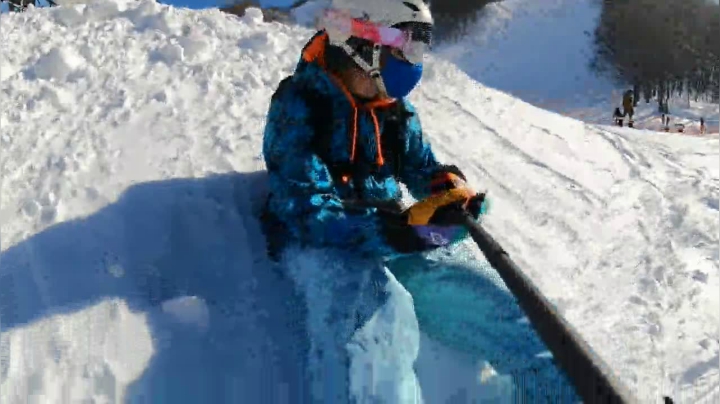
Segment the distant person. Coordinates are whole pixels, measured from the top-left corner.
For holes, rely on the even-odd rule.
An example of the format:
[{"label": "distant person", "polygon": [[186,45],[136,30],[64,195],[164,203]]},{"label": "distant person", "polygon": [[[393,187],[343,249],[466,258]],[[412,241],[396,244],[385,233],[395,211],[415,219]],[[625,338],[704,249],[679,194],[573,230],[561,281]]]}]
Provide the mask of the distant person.
[{"label": "distant person", "polygon": [[703,117],[701,117],[700,120],[700,134],[703,135],[705,134],[706,130],[705,122]]},{"label": "distant person", "polygon": [[664,116],[664,130],[665,132],[669,132],[670,130],[670,117],[666,115],[662,115]]},{"label": "distant person", "polygon": [[627,90],[624,95],[622,102],[624,116],[628,116],[628,121],[631,122],[633,121],[634,109],[633,93],[632,90]]},{"label": "distant person", "polygon": [[616,107],[613,116],[615,124],[621,127],[623,126],[623,115],[621,112],[619,107]]}]

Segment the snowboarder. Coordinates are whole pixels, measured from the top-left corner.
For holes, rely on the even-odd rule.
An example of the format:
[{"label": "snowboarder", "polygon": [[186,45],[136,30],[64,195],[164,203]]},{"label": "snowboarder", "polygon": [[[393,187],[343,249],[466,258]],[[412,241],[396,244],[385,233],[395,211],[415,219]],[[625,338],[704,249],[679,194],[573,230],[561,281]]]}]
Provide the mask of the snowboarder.
[{"label": "snowboarder", "polygon": [[706,133],[706,129],[705,122],[703,117],[701,117],[700,120],[700,134],[703,135]]},{"label": "snowboarder", "polygon": [[[326,402],[345,402],[356,377],[376,383],[360,401],[412,402],[417,391],[413,367],[417,351],[404,337],[418,331],[410,296],[385,267],[386,259],[420,253],[459,242],[467,233],[456,217],[468,214],[477,219],[487,209],[485,194],[472,192],[461,169],[439,162],[422,130],[415,107],[405,98],[419,83],[423,70],[423,55],[431,43],[433,20],[429,7],[424,0],[334,0],[322,19],[322,28],[307,43],[294,73],[282,81],[272,97],[264,133],[263,154],[269,177],[269,194],[262,219],[271,257],[287,266],[308,300],[321,299],[314,290],[321,290],[333,297],[327,312],[318,314],[320,302],[313,307],[313,314],[330,320],[308,321],[311,344],[310,373],[317,383],[315,393],[324,395]],[[385,330],[363,325],[375,314],[390,310],[404,310],[410,317],[405,327],[388,326]],[[404,183],[418,203],[402,211],[400,182]],[[353,343],[363,345],[362,352],[348,350]],[[393,374],[375,374],[380,367]],[[293,259],[285,259],[290,250],[294,251]],[[348,373],[352,368],[366,374]],[[305,270],[316,275],[300,275]],[[302,266],[309,259],[315,263]],[[312,280],[298,281],[303,276]]]}]

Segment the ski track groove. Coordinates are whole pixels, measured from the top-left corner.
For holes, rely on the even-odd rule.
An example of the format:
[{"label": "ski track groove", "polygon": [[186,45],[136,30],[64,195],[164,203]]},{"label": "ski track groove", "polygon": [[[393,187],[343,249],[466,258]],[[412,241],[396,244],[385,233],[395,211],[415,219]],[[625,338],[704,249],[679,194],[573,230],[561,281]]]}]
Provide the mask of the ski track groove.
[{"label": "ski track groove", "polygon": [[552,168],[523,150],[508,139],[500,134],[496,129],[489,126],[483,122],[483,120],[474,113],[468,110],[460,103],[445,96],[443,97],[447,103],[451,103],[464,114],[477,123],[478,126],[495,137],[504,149],[522,157],[526,163],[533,165],[546,171],[555,177],[568,184],[567,189],[587,202],[593,204],[600,198],[589,189],[566,175]]},{"label": "ski track groove", "polygon": [[[447,104],[452,104],[465,115],[474,121],[483,132],[491,134],[506,152],[520,157],[529,165],[537,167],[545,172],[549,173],[568,185],[563,189],[565,189],[590,205],[598,205],[599,196],[569,177],[553,169],[546,164],[536,159],[504,137],[495,129],[487,125],[477,116],[456,101],[443,96]],[[524,212],[528,212],[536,224],[540,227],[552,222],[555,228],[566,234],[565,243],[571,244],[580,239],[580,234],[570,225],[564,221],[559,216],[535,207],[530,203],[526,202],[526,197],[513,190],[514,200],[520,203]],[[432,103],[441,104],[438,100],[427,97]],[[436,142],[441,145],[453,143],[448,141]],[[475,163],[473,167],[481,167],[481,163]],[[448,153],[451,151],[448,147],[443,147]],[[500,185],[506,190],[510,189],[506,186]],[[479,137],[484,135],[480,132]],[[480,168],[484,172],[488,171]]]},{"label": "ski track groove", "polygon": [[[640,216],[647,218],[658,218],[656,225],[652,226],[654,234],[653,238],[648,235],[650,228],[641,222],[638,222],[639,230],[646,240],[663,240],[664,258],[661,264],[646,260],[641,263],[646,281],[639,283],[637,292],[640,296],[653,297],[651,304],[636,305],[637,300],[631,300],[628,307],[635,311],[649,332],[653,357],[658,358],[662,352],[666,352],[668,348],[660,349],[659,346],[668,347],[668,336],[665,330],[665,318],[674,319],[671,313],[678,312],[683,306],[694,303],[697,287],[690,287],[689,300],[687,295],[667,293],[671,288],[684,288],[682,284],[692,282],[683,262],[677,259],[678,253],[670,236],[681,223],[676,224],[672,222],[673,212],[682,211],[672,196],[663,191],[663,187],[659,186],[652,180],[653,166],[649,160],[633,150],[629,142],[621,136],[602,131],[601,135],[621,153],[630,169],[631,180],[640,181],[650,188],[640,194],[647,195],[648,200],[642,204],[647,213]],[[705,177],[700,170],[687,170],[678,162],[668,160],[666,152],[660,151],[657,155],[665,162],[665,166],[672,172],[674,178]],[[661,372],[666,372],[664,361],[658,359]],[[651,285],[650,294],[643,285]],[[668,301],[667,296],[676,296]]]}]

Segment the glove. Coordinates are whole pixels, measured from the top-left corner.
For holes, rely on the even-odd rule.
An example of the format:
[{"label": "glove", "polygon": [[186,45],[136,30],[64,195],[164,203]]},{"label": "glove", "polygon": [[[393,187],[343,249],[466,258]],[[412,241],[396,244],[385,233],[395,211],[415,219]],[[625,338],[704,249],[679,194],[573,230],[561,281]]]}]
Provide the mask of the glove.
[{"label": "glove", "polygon": [[[475,193],[468,187],[465,175],[454,165],[443,166],[442,171],[433,177],[433,185],[431,185],[431,190],[432,194],[457,188],[462,188],[466,189],[467,193],[470,197],[464,204],[456,203],[452,203],[437,209],[442,210],[462,207],[462,210],[471,214],[473,218],[477,220],[480,215],[486,215],[489,211],[490,205],[485,193]],[[442,213],[435,212],[442,217]],[[438,218],[433,219],[437,221],[442,219]]]},{"label": "glove", "polygon": [[443,166],[441,170],[432,177],[430,189],[431,195],[427,198],[417,203],[410,208],[409,225],[464,225],[465,213],[469,213],[476,221],[481,214],[486,214],[489,207],[485,193],[475,193],[467,184],[465,175],[455,166]]},{"label": "glove", "polygon": [[485,193],[478,193],[473,195],[468,199],[463,199],[459,201],[446,204],[435,209],[429,221],[430,224],[442,226],[464,226],[466,217],[468,213],[473,219],[478,220],[479,216],[488,213],[489,203]]},{"label": "glove", "polygon": [[487,211],[486,197],[484,193],[476,193],[467,186],[465,177],[456,166],[445,166],[443,170],[434,176],[431,182],[431,196],[415,204],[403,211],[393,212],[385,210],[379,212],[383,233],[388,244],[394,249],[401,254],[427,251],[459,241],[467,235],[467,230],[465,226],[465,218],[468,213],[476,219]]}]

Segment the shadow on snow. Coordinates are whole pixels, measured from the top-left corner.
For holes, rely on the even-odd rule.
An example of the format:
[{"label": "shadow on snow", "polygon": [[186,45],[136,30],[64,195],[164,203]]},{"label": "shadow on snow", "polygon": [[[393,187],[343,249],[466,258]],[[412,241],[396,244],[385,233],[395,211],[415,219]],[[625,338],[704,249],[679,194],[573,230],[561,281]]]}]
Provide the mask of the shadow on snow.
[{"label": "shadow on snow", "polygon": [[[264,239],[256,217],[266,191],[265,172],[218,174],[205,178],[174,179],[133,185],[115,202],[87,217],[55,225],[8,249],[0,255],[0,321],[5,332],[55,314],[76,312],[110,298],[122,298],[133,311],[146,312],[155,347],[154,356],[140,378],[131,384],[124,397],[128,403],[219,403],[242,402],[284,403],[310,402],[304,369],[308,342],[304,324],[304,303],[295,293],[289,280],[277,276],[266,257]],[[463,322],[447,324],[446,336],[451,343],[482,344],[481,352],[499,373],[513,373],[524,359],[536,362],[539,343],[527,326],[519,325],[516,320],[522,315],[512,296],[492,283],[475,276],[473,288],[493,304],[484,304],[485,315],[497,317],[471,334],[482,338],[470,343],[451,333]],[[161,309],[161,302],[180,296],[197,296],[207,303],[210,316],[206,332],[173,323]],[[415,302],[426,305],[420,321],[433,328],[431,302]],[[422,386],[439,375],[427,369],[417,369]],[[401,260],[392,269],[398,274],[413,261]],[[427,363],[432,353],[421,347],[419,362]],[[459,307],[437,310],[453,310],[450,320],[458,322]],[[496,322],[498,315],[514,320]]]}]

